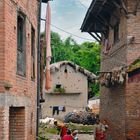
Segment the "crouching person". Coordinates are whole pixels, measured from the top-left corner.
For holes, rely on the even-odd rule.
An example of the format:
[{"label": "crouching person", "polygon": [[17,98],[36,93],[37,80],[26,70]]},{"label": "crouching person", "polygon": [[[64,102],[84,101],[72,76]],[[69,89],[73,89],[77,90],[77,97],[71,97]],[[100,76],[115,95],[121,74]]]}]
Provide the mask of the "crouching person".
[{"label": "crouching person", "polygon": [[71,136],[71,132],[68,128],[67,133],[62,139],[63,140],[74,140],[72,134]]},{"label": "crouching person", "polygon": [[102,124],[99,119],[96,121],[94,136],[95,136],[95,140],[106,140],[106,134],[105,133],[108,127],[109,126],[105,125],[105,121],[104,120]]},{"label": "crouching person", "polygon": [[78,135],[77,137],[78,131],[79,130],[74,130],[72,134],[74,140],[78,140]]},{"label": "crouching person", "polygon": [[61,138],[61,140],[63,140],[63,138],[67,133],[67,126],[66,128],[65,124],[58,124],[57,120],[56,122],[55,120],[54,125],[56,126]]}]

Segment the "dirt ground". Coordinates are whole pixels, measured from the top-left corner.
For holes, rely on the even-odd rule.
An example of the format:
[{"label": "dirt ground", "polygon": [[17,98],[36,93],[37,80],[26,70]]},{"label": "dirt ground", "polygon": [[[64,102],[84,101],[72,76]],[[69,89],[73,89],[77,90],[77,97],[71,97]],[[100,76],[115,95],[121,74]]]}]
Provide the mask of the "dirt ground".
[{"label": "dirt ground", "polygon": [[[83,134],[78,134],[78,136],[79,140],[94,140],[94,136],[93,135]],[[59,138],[59,136],[57,135],[52,135],[54,136],[51,135],[47,137],[50,139],[48,140],[58,140]]]},{"label": "dirt ground", "polygon": [[83,134],[79,134],[78,136],[79,140],[94,140],[94,136],[93,135]]}]

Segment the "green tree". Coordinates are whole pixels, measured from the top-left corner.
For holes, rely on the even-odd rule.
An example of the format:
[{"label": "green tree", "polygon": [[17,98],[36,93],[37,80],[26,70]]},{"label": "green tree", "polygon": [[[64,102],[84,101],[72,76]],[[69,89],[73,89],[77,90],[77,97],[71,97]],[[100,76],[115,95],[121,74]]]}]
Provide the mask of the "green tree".
[{"label": "green tree", "polygon": [[[100,45],[96,43],[86,42],[85,42],[81,44],[77,44],[75,40],[71,37],[66,38],[64,41],[63,41],[58,33],[52,32],[51,33],[51,43],[53,58],[52,56],[52,61],[51,63],[67,60],[67,61],[71,61],[82,67],[83,67],[88,70],[96,74],[97,70],[98,72],[100,68]],[[89,84],[89,85],[92,89],[92,91],[91,96],[98,95],[99,95],[99,85],[97,84]],[[44,38],[44,33],[43,36]],[[45,49],[44,51],[46,51]]]}]

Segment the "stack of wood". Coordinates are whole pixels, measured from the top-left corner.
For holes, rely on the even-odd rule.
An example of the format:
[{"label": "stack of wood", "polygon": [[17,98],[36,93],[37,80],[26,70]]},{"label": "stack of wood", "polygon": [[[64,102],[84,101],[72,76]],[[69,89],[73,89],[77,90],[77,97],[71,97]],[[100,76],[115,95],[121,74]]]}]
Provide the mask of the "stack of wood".
[{"label": "stack of wood", "polygon": [[111,72],[104,72],[100,74],[99,78],[99,82],[101,85],[102,86],[109,87],[117,85],[124,84],[126,76],[126,69],[123,67],[118,67],[114,68]]}]

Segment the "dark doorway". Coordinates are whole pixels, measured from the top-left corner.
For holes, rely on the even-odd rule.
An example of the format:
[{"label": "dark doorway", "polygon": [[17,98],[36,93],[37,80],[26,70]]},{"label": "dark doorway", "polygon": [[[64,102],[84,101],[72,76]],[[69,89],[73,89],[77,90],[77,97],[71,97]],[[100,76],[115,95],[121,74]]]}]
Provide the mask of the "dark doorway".
[{"label": "dark doorway", "polygon": [[9,110],[9,140],[25,140],[25,107],[10,107]]}]

